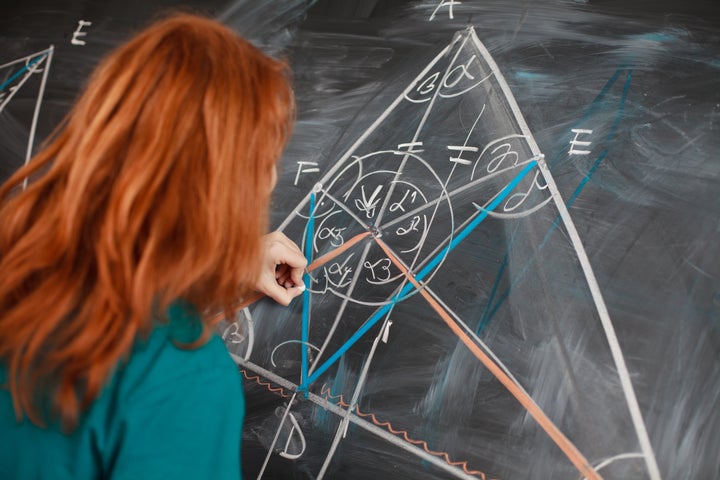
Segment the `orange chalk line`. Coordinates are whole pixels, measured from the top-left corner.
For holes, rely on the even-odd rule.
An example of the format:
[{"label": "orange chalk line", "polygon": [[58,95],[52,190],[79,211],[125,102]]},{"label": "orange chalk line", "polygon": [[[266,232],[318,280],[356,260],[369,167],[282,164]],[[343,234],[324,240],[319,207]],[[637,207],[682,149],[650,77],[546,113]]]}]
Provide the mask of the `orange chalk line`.
[{"label": "orange chalk line", "polygon": [[[358,416],[365,418],[370,418],[373,424],[384,428],[393,434],[402,436],[407,442],[421,447],[429,454],[443,459],[448,465],[456,467],[460,466],[466,474],[478,476],[483,480],[487,480],[486,474],[478,470],[468,470],[467,461],[452,461],[447,452],[434,451],[430,449],[426,441],[422,440],[415,440],[409,437],[407,431],[401,430],[395,430],[390,422],[385,422],[379,421],[373,413],[365,413],[359,410],[358,404],[353,409]],[[319,394],[327,400],[337,401],[337,405],[347,408],[351,405],[346,403],[341,395],[332,395],[329,388],[324,383]],[[489,479],[493,480],[499,479]]]},{"label": "orange chalk line", "polygon": [[259,385],[267,388],[270,392],[279,394],[284,398],[288,398],[291,396],[285,392],[285,390],[281,387],[272,387],[272,384],[268,382],[264,382],[261,377],[257,375],[249,376],[246,370],[241,368],[240,370],[245,378],[251,381],[255,381]]},{"label": "orange chalk line", "polygon": [[306,269],[310,272],[327,263],[338,256],[370,235],[371,231],[366,231],[357,235],[356,235],[339,247],[315,259]]},{"label": "orange chalk line", "polygon": [[531,398],[489,357],[476,344],[457,324],[446,311],[423,287],[414,277],[383,241],[374,236],[375,240],[384,251],[388,257],[401,271],[439,315],[452,331],[483,364],[505,387],[533,417],[585,478],[589,480],[601,480],[600,476],[593,468],[582,454],[554,424]]}]

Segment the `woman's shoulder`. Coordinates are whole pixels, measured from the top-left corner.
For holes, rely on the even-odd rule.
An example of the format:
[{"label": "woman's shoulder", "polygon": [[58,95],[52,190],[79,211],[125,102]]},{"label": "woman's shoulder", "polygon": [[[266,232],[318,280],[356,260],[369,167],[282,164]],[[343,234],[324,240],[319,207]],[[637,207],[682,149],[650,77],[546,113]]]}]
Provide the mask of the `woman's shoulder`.
[{"label": "woman's shoulder", "polygon": [[193,478],[205,471],[214,471],[222,474],[217,478],[239,478],[239,453],[244,407],[241,377],[222,340],[215,334],[197,348],[184,348],[183,344],[196,339],[203,330],[195,324],[200,317],[185,305],[175,304],[168,310],[168,324],[159,324],[146,339],[138,340],[128,360],[118,368],[110,383],[97,402],[88,427],[93,430],[97,450],[103,452],[103,464],[120,478]]},{"label": "woman's shoulder", "polygon": [[[215,478],[239,479],[239,457],[244,401],[240,376],[221,339],[215,335],[196,349],[183,349],[181,343],[193,340],[189,335],[203,331],[198,329],[199,315],[186,305],[174,304],[168,312],[168,322],[157,326],[147,338],[138,340],[130,355],[116,370],[103,391],[82,418],[77,428],[71,434],[61,434],[58,422],[52,422],[48,428],[41,428],[26,420],[19,422],[15,419],[9,392],[0,389],[0,437],[7,436],[14,439],[0,454],[0,478],[91,478],[105,476],[121,479],[140,478],[203,478],[205,472],[216,472]],[[46,462],[37,462],[37,451],[45,451]],[[4,370],[0,365],[0,379],[4,380]]]},{"label": "woman's shoulder", "polygon": [[239,385],[239,373],[222,340],[216,335],[211,333],[206,341],[193,345],[203,336],[203,328],[200,317],[194,308],[186,302],[179,301],[172,304],[166,311],[166,321],[157,322],[148,338],[139,338],[126,362],[120,364],[113,380],[118,384],[125,396],[131,397],[137,389],[157,389],[179,387],[186,383],[196,383],[218,378],[226,378],[229,382]]}]

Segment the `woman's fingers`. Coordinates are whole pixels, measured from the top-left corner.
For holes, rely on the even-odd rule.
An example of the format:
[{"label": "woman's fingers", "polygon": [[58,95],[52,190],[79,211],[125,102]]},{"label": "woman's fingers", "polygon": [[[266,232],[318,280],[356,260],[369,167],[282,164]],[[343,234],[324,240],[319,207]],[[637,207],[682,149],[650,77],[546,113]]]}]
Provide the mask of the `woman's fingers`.
[{"label": "woman's fingers", "polygon": [[256,289],[269,296],[283,305],[288,305],[293,298],[301,294],[305,287],[302,279],[307,262],[299,247],[281,232],[276,231],[263,236],[263,266]]}]

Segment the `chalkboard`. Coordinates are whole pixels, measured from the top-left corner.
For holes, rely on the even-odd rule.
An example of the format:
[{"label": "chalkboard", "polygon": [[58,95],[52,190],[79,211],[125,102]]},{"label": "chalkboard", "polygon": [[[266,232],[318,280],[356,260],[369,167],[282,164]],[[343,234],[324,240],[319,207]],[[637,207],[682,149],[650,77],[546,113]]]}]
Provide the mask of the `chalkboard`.
[{"label": "chalkboard", "polygon": [[720,140],[720,8],[713,2],[536,1],[341,1],[131,2],[31,0],[4,7],[0,28],[0,178],[7,178],[60,120],[100,56],[167,8],[179,5],[217,17],[269,53],[289,59],[299,108],[293,136],[282,160],[270,221],[299,244],[310,260],[308,291],[287,309],[262,299],[218,327],[245,380],[247,411],[243,437],[243,475],[247,478],[328,478],[639,479],[720,477]]}]

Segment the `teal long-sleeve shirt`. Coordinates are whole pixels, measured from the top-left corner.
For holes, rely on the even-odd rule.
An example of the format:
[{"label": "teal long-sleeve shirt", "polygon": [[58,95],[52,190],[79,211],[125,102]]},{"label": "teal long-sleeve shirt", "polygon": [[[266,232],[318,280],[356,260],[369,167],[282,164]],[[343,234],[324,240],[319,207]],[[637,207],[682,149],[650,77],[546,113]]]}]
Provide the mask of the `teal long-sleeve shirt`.
[{"label": "teal long-sleeve shirt", "polygon": [[[56,424],[43,429],[26,420],[20,423],[16,421],[9,392],[0,388],[0,479],[64,480],[95,479],[200,479],[204,478],[238,480],[241,476],[240,460],[241,428],[244,416],[244,400],[240,376],[221,339],[215,335],[203,346],[194,350],[182,350],[172,340],[189,341],[188,332],[199,327],[197,315],[189,308],[175,303],[168,311],[169,325],[157,327],[146,341],[138,341],[127,363],[119,368],[72,434],[64,434]],[[6,371],[0,365],[0,381],[5,382]]]}]

